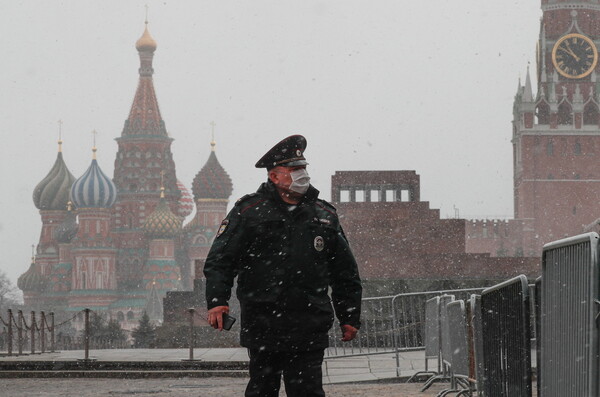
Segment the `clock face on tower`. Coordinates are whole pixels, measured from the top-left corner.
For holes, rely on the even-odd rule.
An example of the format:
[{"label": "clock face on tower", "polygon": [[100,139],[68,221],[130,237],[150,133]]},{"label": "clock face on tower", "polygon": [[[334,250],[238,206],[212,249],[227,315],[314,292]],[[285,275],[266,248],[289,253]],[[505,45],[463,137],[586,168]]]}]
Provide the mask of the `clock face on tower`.
[{"label": "clock face on tower", "polygon": [[581,34],[574,33],[563,36],[559,39],[554,46],[552,52],[552,61],[558,73],[565,77],[576,79],[585,77],[592,73],[598,61],[598,53],[596,47],[591,39]]}]

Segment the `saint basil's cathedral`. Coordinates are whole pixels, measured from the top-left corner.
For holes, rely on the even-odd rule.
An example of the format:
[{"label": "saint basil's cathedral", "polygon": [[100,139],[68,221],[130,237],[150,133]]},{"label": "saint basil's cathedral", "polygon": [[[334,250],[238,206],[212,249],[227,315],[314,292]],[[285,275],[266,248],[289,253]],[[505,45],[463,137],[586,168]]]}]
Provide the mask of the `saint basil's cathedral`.
[{"label": "saint basil's cathedral", "polygon": [[[216,157],[214,139],[208,160],[194,178],[192,188],[193,196],[177,178],[171,148],[172,138],[168,136],[159,108],[153,84],[153,58],[157,45],[147,28],[135,45],[140,57],[139,82],[130,112],[121,134],[117,139],[118,147],[112,181],[101,169],[96,159],[97,151],[94,146],[91,164],[85,173],[77,178],[70,172],[64,160],[60,140],[55,163],[45,178],[34,189],[33,200],[41,215],[42,229],[36,253],[28,270],[18,278],[17,285],[23,291],[25,305],[56,311],[76,312],[89,308],[118,320],[124,329],[133,329],[145,310],[154,322],[162,321],[162,299],[167,291],[192,289],[196,260],[204,261],[219,224],[226,214],[227,203],[232,191],[232,181]],[[195,202],[196,214],[185,226],[182,221],[193,212]]]}]

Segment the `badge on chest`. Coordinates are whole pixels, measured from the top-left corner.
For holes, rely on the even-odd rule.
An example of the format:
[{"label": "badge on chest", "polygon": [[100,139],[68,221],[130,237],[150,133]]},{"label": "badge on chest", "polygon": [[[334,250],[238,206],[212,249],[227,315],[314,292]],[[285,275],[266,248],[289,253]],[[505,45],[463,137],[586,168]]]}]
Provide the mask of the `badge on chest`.
[{"label": "badge on chest", "polygon": [[316,236],[314,240],[314,246],[315,250],[319,252],[323,250],[325,245],[325,244],[324,240],[322,236]]}]

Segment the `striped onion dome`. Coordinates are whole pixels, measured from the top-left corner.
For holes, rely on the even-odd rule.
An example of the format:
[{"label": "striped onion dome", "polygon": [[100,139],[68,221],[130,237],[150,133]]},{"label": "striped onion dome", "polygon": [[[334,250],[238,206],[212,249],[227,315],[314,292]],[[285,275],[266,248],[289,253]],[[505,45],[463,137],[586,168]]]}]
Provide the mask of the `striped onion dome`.
[{"label": "striped onion dome", "polygon": [[59,151],[57,158],[52,168],[45,178],[36,186],[33,195],[33,200],[36,207],[41,210],[66,210],[67,204],[69,200],[69,191],[75,179],[75,178],[68,169],[63,159],[62,152]]},{"label": "striped onion dome", "polygon": [[113,206],[116,200],[117,194],[117,190],[115,184],[103,173],[94,157],[90,166],[84,174],[78,179],[74,183],[71,189],[71,200],[77,208],[109,208]]},{"label": "striped onion dome", "polygon": [[177,210],[178,215],[184,218],[190,215],[193,211],[194,207],[194,203],[192,195],[189,191],[181,181],[177,180],[177,187],[180,191],[181,195],[178,204],[178,212]]},{"label": "striped onion dome", "polygon": [[164,192],[161,192],[161,198],[159,203],[153,212],[147,217],[143,227],[144,232],[149,238],[158,239],[171,239],[178,235],[181,231],[183,219],[172,212],[169,207],[164,197]]},{"label": "striped onion dome", "polygon": [[17,282],[17,286],[23,291],[37,291],[41,292],[45,288],[46,284],[46,278],[35,270],[35,263],[32,259],[32,262],[28,270],[18,278]]},{"label": "striped onion dome", "polygon": [[206,199],[227,199],[231,196],[233,188],[232,182],[230,177],[217,159],[214,149],[214,142],[210,142],[213,147],[209,158],[202,169],[198,172],[193,181],[192,189],[195,200]]}]

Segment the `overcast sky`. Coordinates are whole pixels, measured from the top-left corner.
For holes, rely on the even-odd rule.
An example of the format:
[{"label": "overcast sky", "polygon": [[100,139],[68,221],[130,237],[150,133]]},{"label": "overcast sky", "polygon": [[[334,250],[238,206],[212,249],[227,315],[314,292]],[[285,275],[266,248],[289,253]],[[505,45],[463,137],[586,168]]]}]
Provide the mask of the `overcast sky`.
[{"label": "overcast sky", "polygon": [[144,30],[145,4],[149,5],[149,30],[159,45],[154,58],[154,83],[163,119],[171,136],[178,177],[188,188],[210,153],[211,121],[216,123],[217,156],[235,184],[232,200],[253,191],[267,176],[253,165],[275,142],[296,132],[308,137],[307,157],[313,184],[329,199],[331,175],[337,170],[415,170],[421,177],[421,199],[440,209],[442,217],[454,216],[454,205],[465,218],[512,217],[512,156],[511,133],[512,103],[519,77],[524,78],[529,60],[533,63],[541,13],[539,1],[430,0],[426,1],[370,0],[138,1],[0,1],[0,125],[3,143],[0,147],[0,172],[3,192],[0,196],[0,267],[14,282],[30,266],[31,246],[39,241],[41,219],[32,199],[33,188],[46,176],[57,156],[58,120],[63,120],[64,160],[75,177],[81,176],[91,162],[92,130],[97,130],[98,161],[105,174],[112,176],[117,145],[114,139],[120,135],[137,87],[139,60],[134,44]]}]

